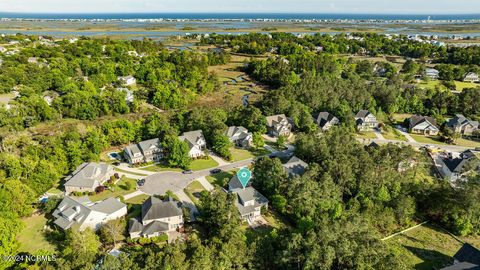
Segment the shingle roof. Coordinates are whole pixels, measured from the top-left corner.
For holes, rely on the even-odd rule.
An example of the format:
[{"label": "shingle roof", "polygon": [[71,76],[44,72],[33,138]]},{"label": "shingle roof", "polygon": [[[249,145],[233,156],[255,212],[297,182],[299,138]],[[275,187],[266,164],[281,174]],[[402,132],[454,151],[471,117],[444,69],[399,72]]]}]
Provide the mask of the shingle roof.
[{"label": "shingle roof", "polygon": [[[241,214],[242,215],[248,214],[254,212],[257,207],[265,205],[268,203],[268,199],[266,198],[256,190],[252,187],[247,187],[247,188],[239,190],[233,193],[237,195],[236,206],[237,208]],[[245,206],[244,203],[250,201],[255,199],[254,205],[251,205]]]},{"label": "shingle roof", "polygon": [[292,176],[299,175],[297,176],[303,175],[308,167],[308,164],[302,160],[295,156],[293,156],[287,163],[283,164],[284,168],[288,171],[289,175]]},{"label": "shingle roof", "polygon": [[65,186],[84,187],[88,187],[93,188],[97,180],[100,184],[103,178],[105,177],[108,171],[112,170],[111,166],[105,163],[96,163],[90,162],[92,163],[84,163],[77,168],[66,180]]},{"label": "shingle roof", "polygon": [[144,152],[152,148],[161,148],[161,146],[159,138],[156,138],[152,139],[139,142],[138,144],[141,151]]},{"label": "shingle roof", "polygon": [[410,118],[410,128],[412,128],[423,123],[429,124],[437,129],[440,127],[438,127],[435,119],[431,117],[415,115]]},{"label": "shingle roof", "polygon": [[372,114],[367,110],[361,110],[356,114],[355,118],[359,118],[363,119],[369,115]]},{"label": "shingle roof", "polygon": [[473,127],[478,128],[479,124],[478,121],[472,121],[465,117],[464,115],[460,114],[456,114],[454,118],[450,119],[447,123],[447,126],[452,127],[457,127],[462,126],[466,124],[471,124]]},{"label": "shingle roof", "polygon": [[442,270],[480,270],[480,266],[466,262],[462,262],[443,268],[439,269]]},{"label": "shingle roof", "polygon": [[243,186],[237,176],[237,174],[235,174],[230,180],[228,184],[230,192],[231,191],[238,189],[243,189]]},{"label": "shingle roof", "polygon": [[190,148],[191,148],[196,145],[197,145],[199,140],[205,140],[203,134],[202,130],[194,130],[196,131],[185,132],[181,135],[183,136],[179,136],[179,139],[183,141],[187,141],[187,144],[188,142]]},{"label": "shingle roof", "polygon": [[315,122],[322,128],[328,123],[333,121],[335,122],[339,121],[337,120],[339,119],[332,114],[328,112],[320,112],[315,118]]},{"label": "shingle roof", "polygon": [[139,220],[135,218],[131,218],[129,221],[128,228],[129,233],[142,232],[143,230],[143,225]]},{"label": "shingle roof", "polygon": [[480,265],[480,250],[467,243],[465,243],[460,249],[453,257],[460,262],[466,262],[478,265]]},{"label": "shingle roof", "polygon": [[278,123],[282,121],[288,121],[288,119],[285,114],[278,114],[280,115],[275,115],[266,117],[267,123],[267,125],[271,127],[275,125],[274,124]]},{"label": "shingle roof", "polygon": [[165,222],[158,221],[154,221],[144,226],[142,233],[142,234],[146,235],[150,235],[157,232],[167,232],[169,229],[169,224]]},{"label": "shingle roof", "polygon": [[123,203],[118,199],[111,197],[96,204],[91,207],[92,210],[108,214],[112,214],[125,207],[126,205]]},{"label": "shingle roof", "polygon": [[244,139],[251,135],[251,133],[249,133],[247,129],[241,126],[232,126],[230,127],[229,127],[226,133],[226,136],[230,138],[228,139],[235,141]]},{"label": "shingle roof", "polygon": [[165,201],[163,201],[155,197],[151,197],[145,201],[142,206],[142,220],[150,220],[183,215],[183,213],[177,202],[170,198]]}]

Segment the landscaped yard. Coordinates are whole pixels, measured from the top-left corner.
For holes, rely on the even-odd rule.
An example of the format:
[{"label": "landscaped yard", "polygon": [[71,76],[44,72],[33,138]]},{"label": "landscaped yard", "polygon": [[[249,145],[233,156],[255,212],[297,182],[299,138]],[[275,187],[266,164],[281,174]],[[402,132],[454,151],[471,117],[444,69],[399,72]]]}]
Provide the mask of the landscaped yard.
[{"label": "landscaped yard", "polygon": [[416,134],[410,134],[410,135],[416,142],[428,144],[434,144],[447,145],[446,143],[442,142],[438,136],[433,137],[431,136],[427,136]]},{"label": "landscaped yard", "polygon": [[232,171],[230,172],[228,172],[222,171],[222,172],[212,175],[206,176],[206,179],[213,185],[219,186],[220,187],[224,187],[233,176],[236,173]]},{"label": "landscaped yard", "polygon": [[135,172],[133,172],[121,169],[117,167],[114,167],[114,170],[118,172],[130,174],[140,176],[148,176],[147,174],[143,174]]},{"label": "landscaped yard", "polygon": [[189,169],[195,171],[207,169],[215,167],[219,165],[217,162],[210,157],[206,158],[208,159],[204,159],[202,158],[193,160],[189,167]]},{"label": "landscaped yard", "polygon": [[[441,80],[432,80],[427,82],[423,81],[417,84],[421,87],[423,87],[429,89],[433,89],[437,86],[438,86],[442,89],[446,90],[447,88],[443,85]],[[454,81],[456,87],[456,91],[461,91],[466,88],[474,88],[480,86],[479,84],[467,82],[459,81]]]},{"label": "landscaped yard", "polygon": [[382,134],[385,139],[390,140],[407,141],[407,140],[404,135],[403,135],[397,130],[392,127],[389,127],[382,130]]},{"label": "landscaped yard", "polygon": [[125,203],[130,204],[142,204],[145,200],[149,198],[151,196],[144,194],[142,194],[131,198],[127,200],[125,200]]},{"label": "landscaped yard", "polygon": [[377,138],[374,132],[357,132],[356,135],[358,138],[367,139],[375,139]]},{"label": "landscaped yard", "polygon": [[230,150],[232,154],[233,162],[244,160],[252,158],[266,155],[270,154],[270,151],[266,150],[265,148],[257,149],[249,149],[249,150],[232,147]]},{"label": "landscaped yard", "polygon": [[205,189],[201,183],[197,181],[194,181],[188,185],[184,190],[184,191],[191,200],[196,204],[199,202],[199,196],[201,192],[205,190]]},{"label": "landscaped yard", "polygon": [[452,257],[463,244],[441,229],[428,225],[424,225],[404,233],[387,240],[386,242],[394,252],[400,255],[400,258],[403,258],[409,269],[418,269],[423,270],[438,269],[450,264],[454,261]]},{"label": "landscaped yard", "polygon": [[480,142],[466,139],[464,138],[459,138],[455,141],[455,145],[466,147],[468,147],[475,148],[480,147]]},{"label": "landscaped yard", "polygon": [[36,215],[22,219],[25,225],[24,229],[22,231],[19,235],[17,239],[20,243],[19,252],[27,252],[33,254],[38,254],[39,250],[51,251],[55,251],[55,246],[48,242],[43,230],[47,220],[44,215]]},{"label": "landscaped yard", "polygon": [[149,171],[153,172],[170,171],[178,171],[176,172],[184,171],[180,168],[176,168],[168,167],[168,165],[161,163],[160,164],[156,164],[141,168],[141,170]]},{"label": "landscaped yard", "polygon": [[[122,177],[122,178],[115,186],[110,189],[106,190],[102,192],[89,197],[91,201],[98,201],[106,199],[112,197],[118,197],[125,194],[135,191],[136,187],[136,181],[137,180],[124,177]],[[127,184],[125,183],[130,182],[130,189],[128,189]]]}]

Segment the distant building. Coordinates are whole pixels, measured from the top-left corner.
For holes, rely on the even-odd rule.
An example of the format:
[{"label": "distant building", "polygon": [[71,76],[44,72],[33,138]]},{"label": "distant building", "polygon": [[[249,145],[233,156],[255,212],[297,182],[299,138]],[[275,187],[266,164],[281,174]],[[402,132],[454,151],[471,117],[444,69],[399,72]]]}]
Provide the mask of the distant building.
[{"label": "distant building", "polygon": [[120,88],[115,89],[118,91],[124,92],[126,96],[125,95],[125,99],[126,103],[132,103],[134,100],[134,96],[132,92],[133,91],[131,91],[127,88],[122,87]]},{"label": "distant building", "polygon": [[117,80],[120,81],[123,85],[128,86],[134,85],[136,84],[136,80],[133,76],[129,75],[130,76],[118,77]]},{"label": "distant building", "polygon": [[289,160],[289,161],[284,164],[283,165],[283,166],[288,173],[290,177],[299,176],[303,175],[307,169],[308,168],[308,164],[302,160],[295,156]]},{"label": "distant building", "polygon": [[142,204],[141,219],[133,218],[129,220],[128,231],[131,238],[145,237],[146,238],[155,237],[167,233],[171,231],[175,231],[183,227],[184,223],[183,216],[183,212],[178,202],[174,201],[171,197],[163,201],[160,199],[155,197],[151,197]]},{"label": "distant building", "polygon": [[251,147],[253,144],[253,134],[249,132],[248,131],[247,129],[241,126],[232,126],[227,129],[226,135],[229,139],[232,142],[238,147],[247,148]]},{"label": "distant building", "polygon": [[133,164],[150,162],[154,161],[155,162],[159,162],[163,157],[163,149],[161,146],[161,141],[157,138],[146,140],[147,141],[142,141],[136,144],[132,144],[124,148],[124,156],[128,163],[132,165]]},{"label": "distant building", "polygon": [[477,130],[479,125],[478,121],[472,121],[461,114],[456,114],[456,116],[447,122],[447,126],[455,132],[467,136],[471,136]]},{"label": "distant building", "polygon": [[415,115],[410,118],[409,123],[409,130],[411,133],[427,135],[431,135],[433,136],[438,134],[440,130],[436,123],[436,121],[434,118],[426,116],[421,116]]},{"label": "distant building", "polygon": [[267,126],[269,134],[275,137],[282,136],[286,136],[286,137],[290,136],[292,127],[292,125],[289,120],[284,114],[279,114],[281,115],[277,115],[266,117],[267,122]]},{"label": "distant building", "polygon": [[439,71],[435,69],[431,68],[427,68],[425,71],[425,76],[432,80],[437,80],[439,77]]},{"label": "distant building", "polygon": [[439,158],[442,174],[444,177],[452,182],[463,179],[471,173],[476,173],[480,172],[480,152],[473,150],[467,150],[455,156],[453,152]]},{"label": "distant building", "polygon": [[206,148],[206,141],[201,130],[195,130],[197,131],[192,131],[183,133],[179,138],[182,141],[188,142],[187,143],[189,147],[189,156],[192,158],[197,158],[205,155],[204,151]]},{"label": "distant building", "polygon": [[480,79],[478,74],[473,72],[470,72],[466,74],[463,80],[465,82],[477,83],[480,82]]},{"label": "distant building", "polygon": [[320,112],[314,119],[315,122],[319,127],[321,129],[324,131],[328,130],[333,126],[338,124],[339,123],[339,119],[330,113],[328,112]]},{"label": "distant building", "polygon": [[86,228],[90,228],[97,231],[106,222],[120,218],[127,214],[127,206],[118,199],[114,198],[109,198],[99,202],[91,202],[87,196],[76,198],[67,196],[66,195],[53,213],[54,220],[54,224],[64,230],[76,227],[81,231],[85,230]]},{"label": "distant building", "polygon": [[114,173],[113,167],[105,163],[97,163],[92,162],[88,163],[84,163],[77,167],[75,171],[65,179],[67,181],[64,185],[66,194],[70,194],[72,192],[94,192],[96,188],[100,186],[111,177]]},{"label": "distant building", "polygon": [[375,116],[367,110],[361,110],[356,114],[355,119],[356,123],[356,127],[358,131],[371,131],[376,128],[378,128],[379,124]]}]

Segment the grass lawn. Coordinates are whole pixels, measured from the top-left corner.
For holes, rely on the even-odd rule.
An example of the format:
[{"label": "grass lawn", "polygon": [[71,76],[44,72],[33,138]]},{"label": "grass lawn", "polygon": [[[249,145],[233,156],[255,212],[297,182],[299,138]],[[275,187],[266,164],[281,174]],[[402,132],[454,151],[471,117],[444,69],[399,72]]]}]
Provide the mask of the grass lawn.
[{"label": "grass lawn", "polygon": [[184,191],[191,200],[196,204],[198,204],[199,200],[197,197],[201,192],[205,190],[205,189],[201,184],[201,183],[197,181],[194,181],[188,185],[184,190]]},{"label": "grass lawn", "polygon": [[233,146],[230,150],[232,154],[233,162],[244,160],[256,157],[263,156],[270,154],[270,151],[269,151],[264,148],[256,149],[258,148],[244,149],[234,147]]},{"label": "grass lawn", "polygon": [[393,120],[397,123],[394,124],[403,124],[405,119],[409,118],[413,115],[412,114],[400,113],[396,113],[392,115]]},{"label": "grass lawn", "polygon": [[126,170],[119,169],[121,168],[114,167],[114,170],[118,172],[130,174],[140,176],[148,176],[147,174],[143,174],[135,172],[131,172]]},{"label": "grass lawn", "polygon": [[235,172],[228,172],[222,171],[222,172],[212,175],[206,176],[206,179],[213,185],[219,186],[220,187],[224,187],[233,176]]},{"label": "grass lawn", "polygon": [[151,196],[144,194],[142,194],[131,198],[127,200],[125,200],[125,203],[130,204],[142,204],[145,200],[149,198]]},{"label": "grass lawn", "polygon": [[[115,186],[108,190],[106,190],[100,193],[89,197],[91,201],[98,201],[106,199],[112,197],[118,197],[125,194],[133,192],[136,188],[136,181],[137,180],[124,177],[115,185]],[[129,190],[126,185],[127,181],[131,183],[131,187]]]},{"label": "grass lawn", "polygon": [[385,241],[394,253],[400,254],[400,258],[404,258],[404,262],[406,263],[408,269],[416,269],[423,270],[438,269],[453,263],[453,258],[452,257],[463,244],[441,229],[428,225],[424,225],[405,233],[394,237]]},{"label": "grass lawn", "polygon": [[53,188],[49,189],[46,193],[54,195],[59,195],[63,194],[63,191],[59,190],[61,189],[56,188]]},{"label": "grass lawn", "polygon": [[245,230],[248,244],[249,243],[253,242],[256,238],[261,237],[269,233],[274,229],[279,229],[287,227],[291,225],[286,221],[284,217],[274,211],[269,210],[269,211],[263,214],[263,216],[268,223],[268,225],[260,227],[253,229],[248,226],[246,222],[242,223],[242,227],[241,228]]},{"label": "grass lawn", "polygon": [[193,160],[189,167],[190,170],[197,171],[212,168],[218,166],[219,164],[214,160],[210,157],[206,158],[208,159],[204,159],[200,158],[200,159]]},{"label": "grass lawn", "polygon": [[22,231],[19,235],[17,239],[20,243],[19,250],[21,252],[28,252],[32,254],[37,254],[41,250],[51,251],[55,251],[55,246],[48,242],[46,237],[44,234],[43,229],[47,221],[44,215],[33,216],[22,219],[25,225],[24,229]]},{"label": "grass lawn", "polygon": [[179,172],[184,171],[180,168],[176,168],[168,167],[168,165],[160,163],[161,164],[156,164],[146,167],[140,169],[142,170],[154,172],[169,171],[174,171]]},{"label": "grass lawn", "polygon": [[377,138],[374,132],[357,132],[356,135],[358,138],[369,139],[375,139]]},{"label": "grass lawn", "polygon": [[455,81],[455,83],[457,91],[462,91],[467,88],[475,88],[479,86],[480,86],[480,84],[467,82]]},{"label": "grass lawn", "polygon": [[480,142],[475,141],[462,138],[458,138],[455,142],[456,145],[460,146],[469,147],[473,148],[480,147]]},{"label": "grass lawn", "polygon": [[[446,90],[447,88],[443,85],[441,80],[432,80],[427,82],[423,81],[417,84],[420,86],[429,89],[433,89],[437,86],[438,86],[442,89]],[[474,88],[480,86],[479,84],[467,82],[459,81],[454,81],[456,87],[456,91],[461,91],[466,88]]]},{"label": "grass lawn", "polygon": [[448,145],[445,143],[440,141],[439,137],[438,136],[434,137],[421,135],[417,134],[410,134],[410,135],[416,142],[429,144],[433,144]]},{"label": "grass lawn", "polygon": [[398,131],[392,127],[391,128],[385,129],[382,130],[382,134],[385,139],[390,140],[407,141],[407,140],[404,135],[403,135]]}]

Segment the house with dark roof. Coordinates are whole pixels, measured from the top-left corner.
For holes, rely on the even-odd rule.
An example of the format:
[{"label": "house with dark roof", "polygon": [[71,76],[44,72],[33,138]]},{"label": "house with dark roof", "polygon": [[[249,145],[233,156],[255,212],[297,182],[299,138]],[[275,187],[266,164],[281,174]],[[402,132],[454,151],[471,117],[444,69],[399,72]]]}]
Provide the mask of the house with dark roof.
[{"label": "house with dark roof", "polygon": [[251,223],[261,216],[261,208],[268,208],[268,199],[265,197],[255,189],[250,186],[245,188],[240,189],[233,192],[237,197],[235,201],[235,204],[240,214],[241,219]]},{"label": "house with dark roof", "polygon": [[374,129],[378,128],[379,124],[375,116],[367,110],[360,110],[355,116],[356,125],[357,131],[371,131]]},{"label": "house with dark roof", "polygon": [[241,126],[232,126],[227,129],[226,135],[229,139],[232,142],[238,147],[247,148],[251,147],[253,144],[253,134],[249,132],[248,131],[247,129]]},{"label": "house with dark roof", "polygon": [[322,131],[325,131],[329,129],[333,126],[338,124],[339,123],[339,119],[330,113],[328,112],[321,112],[314,117],[315,124],[316,123]]},{"label": "house with dark roof", "polygon": [[157,138],[149,140],[143,141],[136,144],[132,144],[124,148],[124,157],[130,165],[145,162],[158,162],[164,157],[163,153],[163,149],[160,140]]},{"label": "house with dark roof", "polygon": [[266,117],[267,123],[267,128],[270,135],[274,137],[284,136],[288,137],[291,133],[292,125],[290,121],[285,115],[286,114],[282,114],[278,115],[270,116]]},{"label": "house with dark roof", "polygon": [[441,167],[442,174],[444,177],[452,182],[463,179],[468,175],[472,173],[478,173],[480,170],[480,152],[473,150],[467,150],[457,155],[453,153],[449,153],[443,156],[439,159]]},{"label": "house with dark roof", "polygon": [[413,115],[409,120],[409,129],[410,133],[420,134],[427,135],[431,135],[433,136],[438,134],[440,130],[437,124],[435,119],[431,117],[425,116]]},{"label": "house with dark roof", "polygon": [[454,261],[453,265],[440,269],[442,270],[480,270],[480,251],[476,248],[469,244],[465,243],[460,249],[453,257]]},{"label": "house with dark roof", "polygon": [[67,181],[64,185],[66,194],[70,194],[72,192],[94,192],[97,187],[100,186],[111,177],[114,173],[113,167],[108,164],[104,163],[97,163],[91,162],[89,163],[84,163],[77,167],[75,171],[65,179]]},{"label": "house with dark roof", "polygon": [[148,238],[158,236],[162,234],[182,228],[184,223],[183,218],[183,212],[180,206],[180,203],[175,201],[171,198],[164,200],[155,197],[151,197],[142,204],[142,208],[141,219],[133,218],[129,220],[128,231],[131,238],[143,237]]},{"label": "house with dark roof", "polygon": [[206,141],[203,134],[202,130],[195,130],[197,131],[192,131],[183,133],[179,138],[182,141],[187,142],[187,143],[189,147],[189,156],[192,158],[197,158],[205,155],[204,151],[206,148]]},{"label": "house with dark roof", "polygon": [[478,121],[473,121],[465,117],[464,115],[460,114],[456,114],[454,118],[450,119],[447,123],[447,127],[448,127],[453,131],[462,135],[469,136],[473,135],[473,133],[477,130],[479,125]]},{"label": "house with dark roof", "polygon": [[308,164],[302,160],[295,156],[293,156],[290,160],[286,162],[283,166],[288,173],[290,177],[300,176],[304,174],[308,167]]},{"label": "house with dark roof", "polygon": [[[230,192],[234,192],[240,190],[244,188],[239,179],[238,178],[237,174],[235,174],[230,180],[228,183],[228,191]],[[247,186],[250,186],[250,182],[249,183],[248,181]]]},{"label": "house with dark roof", "polygon": [[80,198],[65,196],[53,213],[54,220],[54,224],[60,228],[66,230],[75,227],[82,232],[85,228],[90,228],[97,231],[105,222],[123,217],[127,214],[127,209],[126,205],[115,198],[111,198],[98,202],[91,202],[87,196],[81,197]]}]

